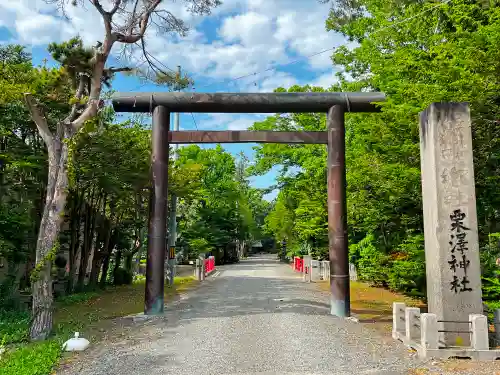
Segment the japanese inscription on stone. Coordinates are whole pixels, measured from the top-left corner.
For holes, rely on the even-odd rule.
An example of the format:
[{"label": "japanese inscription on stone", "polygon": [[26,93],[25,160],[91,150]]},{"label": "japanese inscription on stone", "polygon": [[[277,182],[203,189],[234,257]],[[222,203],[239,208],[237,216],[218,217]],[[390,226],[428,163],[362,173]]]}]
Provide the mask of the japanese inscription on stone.
[{"label": "japanese inscription on stone", "polygon": [[469,172],[465,165],[464,153],[468,148],[464,138],[464,126],[461,122],[455,123],[448,121],[444,121],[442,126],[438,131],[438,137],[441,153],[441,163],[440,180],[443,185],[443,200],[446,205],[458,207],[468,204],[469,199],[468,195],[463,192],[461,187],[468,184],[470,180]]},{"label": "japanese inscription on stone", "polygon": [[467,105],[463,103],[434,103],[421,115],[421,162],[425,241],[426,271],[427,279],[428,311],[437,315],[441,329],[438,339],[448,346],[470,344],[470,334],[464,331],[463,323],[455,323],[469,320],[469,314],[482,314],[481,285],[474,176],[472,140],[470,114]]},{"label": "japanese inscription on stone", "polygon": [[467,292],[473,290],[467,285],[471,283],[468,278],[468,270],[470,262],[467,257],[468,246],[467,235],[468,228],[465,226],[464,221],[466,214],[459,209],[456,209],[450,215],[451,224],[450,227],[450,239],[449,243],[450,247],[450,259],[447,261],[453,273],[453,280],[450,282],[451,290],[457,293]]}]

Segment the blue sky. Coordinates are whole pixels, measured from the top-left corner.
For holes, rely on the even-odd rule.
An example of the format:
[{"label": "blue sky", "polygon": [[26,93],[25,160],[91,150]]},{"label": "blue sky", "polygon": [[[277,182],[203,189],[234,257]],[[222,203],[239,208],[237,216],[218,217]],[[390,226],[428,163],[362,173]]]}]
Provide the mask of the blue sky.
[{"label": "blue sky", "polygon": [[[175,70],[178,65],[194,79],[195,85],[188,90],[199,92],[271,92],[278,87],[289,87],[295,84],[309,84],[317,86],[328,87],[335,82],[335,70],[330,59],[330,51],[310,58],[312,54],[347,43],[341,37],[324,29],[329,7],[314,0],[227,0],[208,17],[193,16],[187,12],[182,1],[164,0],[162,6],[186,22],[192,29],[186,38],[158,33],[152,29],[147,30],[146,41],[149,52],[167,68]],[[48,42],[65,40],[79,34],[88,45],[93,44],[104,36],[101,18],[88,0],[83,0],[83,7],[66,6],[66,18],[61,17],[54,5],[47,4],[42,0],[0,0],[0,41],[22,43],[30,49],[37,64],[47,57],[46,48]],[[181,114],[180,121],[181,130],[244,130],[255,122],[264,119],[264,115],[236,114],[193,114]],[[133,77],[116,76],[112,88],[118,91],[166,91],[166,89],[149,83],[144,83]],[[125,60],[119,57],[119,46],[115,46],[112,66],[135,66],[142,61],[138,50]],[[253,159],[252,145],[227,144],[223,147],[235,155],[243,151],[249,159]],[[276,170],[266,175],[253,178],[251,183],[257,187],[267,187],[274,184]],[[111,0],[100,0],[105,8]],[[276,193],[272,193],[267,198],[272,199]]]}]

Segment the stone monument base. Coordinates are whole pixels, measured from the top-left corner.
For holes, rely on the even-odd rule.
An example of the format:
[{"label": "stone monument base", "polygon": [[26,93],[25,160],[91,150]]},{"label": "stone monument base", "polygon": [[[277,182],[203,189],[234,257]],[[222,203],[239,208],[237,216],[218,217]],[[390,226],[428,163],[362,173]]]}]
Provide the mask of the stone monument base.
[{"label": "stone monument base", "polygon": [[436,315],[429,313],[420,313],[420,308],[410,307],[406,307],[404,303],[393,303],[393,324],[392,337],[402,342],[408,347],[417,351],[419,358],[434,358],[439,359],[460,358],[484,361],[491,361],[500,359],[500,349],[490,349],[487,316],[480,314],[470,314],[469,318],[470,334],[470,346],[453,346],[443,347],[439,340],[440,332]]}]

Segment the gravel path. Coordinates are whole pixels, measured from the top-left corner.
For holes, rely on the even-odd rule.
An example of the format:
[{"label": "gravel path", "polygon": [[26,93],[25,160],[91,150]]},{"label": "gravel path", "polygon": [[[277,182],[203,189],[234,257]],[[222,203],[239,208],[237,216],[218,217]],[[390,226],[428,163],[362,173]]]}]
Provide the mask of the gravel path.
[{"label": "gravel path", "polygon": [[63,375],[76,374],[87,375],[145,375],[174,374],[178,375],[271,374],[357,374],[407,374],[410,368],[418,367],[420,363],[400,344],[388,337],[383,337],[363,325],[329,316],[329,307],[324,294],[315,290],[314,285],[303,283],[300,277],[287,266],[276,261],[274,256],[252,257],[235,265],[221,267],[198,288],[188,293],[187,297],[167,307],[165,317],[132,324],[129,328],[128,337],[119,342],[106,342],[93,348],[72,364],[57,373]]}]

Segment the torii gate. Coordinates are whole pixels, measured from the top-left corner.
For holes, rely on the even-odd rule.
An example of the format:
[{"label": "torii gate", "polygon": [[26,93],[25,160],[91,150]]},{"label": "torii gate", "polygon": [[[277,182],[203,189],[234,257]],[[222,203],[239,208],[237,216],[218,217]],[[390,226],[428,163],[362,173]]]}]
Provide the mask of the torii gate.
[{"label": "torii gate", "polygon": [[[151,315],[164,313],[164,262],[166,251],[169,144],[206,143],[257,143],[326,144],[328,153],[327,160],[327,193],[331,303],[331,314],[340,317],[350,317],[349,266],[347,232],[345,150],[345,135],[344,112],[379,112],[374,103],[385,101],[385,94],[377,92],[369,93],[358,92],[354,93],[337,92],[317,93],[194,93],[161,92],[157,93],[117,93],[111,98],[115,112],[152,112],[152,196],[150,200],[150,208],[147,255],[145,301],[145,314]],[[293,131],[289,132],[261,131],[180,131],[170,132],[170,112],[241,113],[288,113],[327,112],[327,131]]]}]

